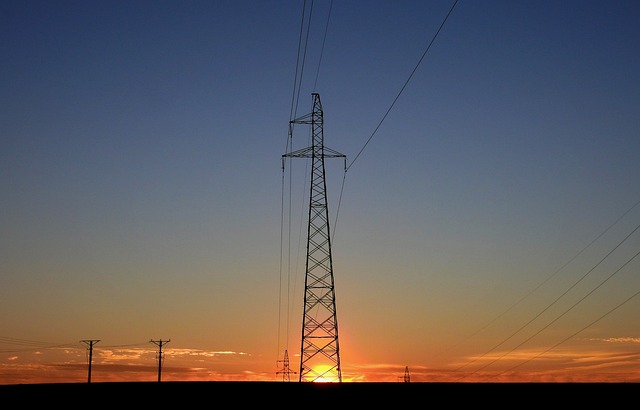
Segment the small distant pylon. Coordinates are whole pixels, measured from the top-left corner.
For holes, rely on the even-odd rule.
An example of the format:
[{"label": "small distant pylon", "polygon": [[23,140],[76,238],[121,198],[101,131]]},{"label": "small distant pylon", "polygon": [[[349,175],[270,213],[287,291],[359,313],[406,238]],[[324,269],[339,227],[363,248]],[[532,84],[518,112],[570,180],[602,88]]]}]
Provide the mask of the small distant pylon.
[{"label": "small distant pylon", "polygon": [[291,370],[289,363],[288,350],[285,350],[284,354],[284,358],[283,360],[279,360],[278,363],[282,363],[283,365],[282,369],[278,370],[275,375],[279,375],[282,374],[282,381],[285,382],[289,382],[290,380],[290,375],[292,374],[296,374],[296,372]]},{"label": "small distant pylon", "polygon": [[404,377],[403,375],[403,380],[405,383],[409,383],[410,382],[410,378],[409,369],[407,365],[405,368]]}]

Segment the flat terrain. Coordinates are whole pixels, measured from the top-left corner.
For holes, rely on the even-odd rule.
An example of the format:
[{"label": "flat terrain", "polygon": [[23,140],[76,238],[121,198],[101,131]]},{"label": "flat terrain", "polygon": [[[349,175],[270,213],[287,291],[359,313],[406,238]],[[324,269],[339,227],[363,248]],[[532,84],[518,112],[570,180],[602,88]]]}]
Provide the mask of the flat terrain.
[{"label": "flat terrain", "polygon": [[0,385],[0,397],[19,399],[21,404],[38,403],[58,403],[71,407],[96,405],[105,406],[123,406],[129,404],[159,405],[180,407],[229,405],[246,406],[251,405],[289,407],[316,407],[343,404],[371,407],[393,407],[398,405],[441,406],[444,399],[449,405],[464,404],[489,404],[495,407],[509,407],[525,405],[551,405],[561,399],[573,405],[580,403],[593,405],[594,397],[607,398],[610,403],[636,399],[640,385],[635,383],[480,383],[315,383],[281,382],[106,382],[102,383],[75,383],[19,385]]}]

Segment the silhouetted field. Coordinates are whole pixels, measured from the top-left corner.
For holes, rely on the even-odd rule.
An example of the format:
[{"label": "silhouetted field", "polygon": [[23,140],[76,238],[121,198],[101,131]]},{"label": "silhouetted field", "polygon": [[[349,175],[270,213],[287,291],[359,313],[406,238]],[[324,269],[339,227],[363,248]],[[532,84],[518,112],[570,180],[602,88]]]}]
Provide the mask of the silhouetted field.
[{"label": "silhouetted field", "polygon": [[42,400],[71,406],[80,405],[124,406],[131,404],[174,406],[181,408],[194,406],[219,407],[258,405],[278,406],[284,408],[293,406],[311,408],[341,403],[355,405],[359,408],[368,407],[392,407],[399,404],[436,405],[434,401],[441,403],[445,399],[450,407],[459,404],[487,404],[497,407],[529,405],[551,405],[559,399],[568,400],[574,405],[578,403],[594,404],[595,397],[607,397],[615,402],[625,399],[634,400],[640,386],[636,383],[406,383],[344,383],[256,382],[96,382],[86,383],[0,385],[0,398],[17,398],[26,405],[30,399],[38,402]]}]

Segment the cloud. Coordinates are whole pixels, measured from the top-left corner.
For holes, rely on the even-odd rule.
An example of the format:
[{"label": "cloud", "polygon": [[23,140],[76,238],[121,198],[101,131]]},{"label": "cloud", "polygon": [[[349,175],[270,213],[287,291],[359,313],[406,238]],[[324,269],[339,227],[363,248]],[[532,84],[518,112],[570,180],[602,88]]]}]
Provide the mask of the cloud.
[{"label": "cloud", "polygon": [[625,343],[640,344],[640,338],[624,337],[622,338],[610,338],[602,339],[603,341],[611,343]]},{"label": "cloud", "polygon": [[174,357],[184,356],[195,357],[203,357],[214,358],[216,357],[251,356],[251,354],[243,352],[227,351],[208,351],[197,349],[170,349],[167,354],[169,354]]}]

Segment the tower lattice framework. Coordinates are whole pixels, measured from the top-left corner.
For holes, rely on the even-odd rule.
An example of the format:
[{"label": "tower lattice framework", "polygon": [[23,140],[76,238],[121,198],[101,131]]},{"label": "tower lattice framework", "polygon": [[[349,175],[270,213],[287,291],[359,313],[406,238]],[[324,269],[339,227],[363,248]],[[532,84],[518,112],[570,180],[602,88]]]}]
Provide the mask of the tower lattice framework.
[{"label": "tower lattice framework", "polygon": [[324,146],[323,119],[323,112],[319,94],[313,92],[313,109],[311,113],[293,120],[290,124],[310,124],[312,131],[312,146],[285,154],[282,157],[312,158],[308,221],[308,231],[302,335],[299,378],[300,382],[324,381],[335,382],[342,382],[334,280],[325,175],[325,158],[346,157],[342,154]]}]

